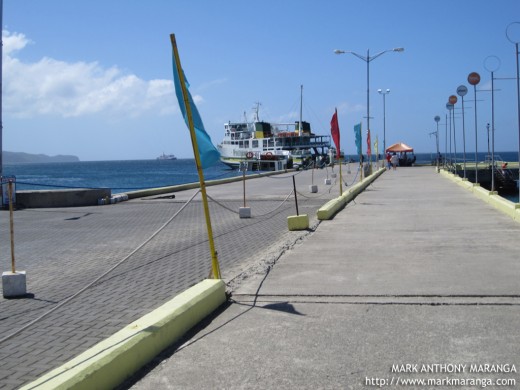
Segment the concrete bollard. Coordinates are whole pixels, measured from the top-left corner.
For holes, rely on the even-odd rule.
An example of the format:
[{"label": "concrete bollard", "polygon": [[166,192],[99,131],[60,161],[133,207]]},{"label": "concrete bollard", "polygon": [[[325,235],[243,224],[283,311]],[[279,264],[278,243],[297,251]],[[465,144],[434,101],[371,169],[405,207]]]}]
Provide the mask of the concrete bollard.
[{"label": "concrete bollard", "polygon": [[309,219],[307,214],[302,214],[300,215],[287,217],[289,231],[305,230],[309,228]]},{"label": "concrete bollard", "polygon": [[309,192],[312,193],[317,193],[318,191],[318,186],[316,185],[309,185]]},{"label": "concrete bollard", "polygon": [[326,178],[325,180],[324,178],[324,184],[327,185],[331,185],[331,180],[330,178]]},{"label": "concrete bollard", "polygon": [[26,285],[26,271],[17,271],[15,272],[7,271],[2,273],[2,280],[3,294],[4,298],[11,298],[22,297],[27,294]]},{"label": "concrete bollard", "polygon": [[251,208],[249,207],[239,207],[239,216],[241,219],[244,218],[251,218]]}]

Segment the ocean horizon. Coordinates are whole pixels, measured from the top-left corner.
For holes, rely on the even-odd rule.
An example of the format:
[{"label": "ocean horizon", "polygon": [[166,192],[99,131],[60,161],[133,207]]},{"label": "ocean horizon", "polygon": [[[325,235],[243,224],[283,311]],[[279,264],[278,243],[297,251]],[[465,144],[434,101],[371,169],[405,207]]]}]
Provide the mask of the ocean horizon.
[{"label": "ocean horizon", "polygon": [[[45,163],[29,163],[3,164],[3,176],[16,176],[16,190],[34,190],[74,188],[110,188],[115,193],[170,186],[196,182],[199,180],[194,159],[160,160],[151,160],[92,161]],[[206,181],[239,176],[243,173],[232,169],[220,162],[204,170],[204,176]],[[435,158],[435,153],[415,153],[417,165],[431,165]],[[518,152],[496,152],[495,156],[506,161],[518,161]],[[465,154],[468,162],[474,161],[474,152]],[[479,152],[478,157],[481,161],[485,160],[487,153]],[[457,160],[462,161],[463,155],[457,152]],[[507,198],[518,203],[518,194],[515,198]],[[347,158],[358,159],[353,156],[347,155]],[[248,172],[247,175],[253,175],[257,172]]]}]

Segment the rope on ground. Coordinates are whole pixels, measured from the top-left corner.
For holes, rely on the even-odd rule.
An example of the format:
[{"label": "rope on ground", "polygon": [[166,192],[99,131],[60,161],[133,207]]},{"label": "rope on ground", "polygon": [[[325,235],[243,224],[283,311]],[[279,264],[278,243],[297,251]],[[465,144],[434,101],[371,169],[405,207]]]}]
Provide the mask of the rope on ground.
[{"label": "rope on ground", "polygon": [[[279,205],[273,209],[263,214],[255,215],[255,217],[261,217],[272,213],[280,208],[289,198],[294,192],[294,190],[291,190],[291,191]],[[207,197],[221,207],[235,214],[239,214],[240,213],[236,211],[225,205],[213,198],[209,195],[207,195]]]},{"label": "rope on ground", "polygon": [[355,183],[356,181],[356,179],[360,171],[360,167],[358,167],[355,177],[353,179],[352,183],[350,185],[345,181],[344,180],[344,184],[347,188],[348,187]]},{"label": "rope on ground", "polygon": [[198,194],[201,190],[197,190],[185,204],[157,230],[147,239],[129,254],[93,281],[75,293],[58,304],[53,308],[7,336],[1,339],[0,340],[0,344],[18,335],[52,313],[65,305],[93,286],[104,277],[121,265],[130,258],[153,239],[156,236],[171,223]]}]

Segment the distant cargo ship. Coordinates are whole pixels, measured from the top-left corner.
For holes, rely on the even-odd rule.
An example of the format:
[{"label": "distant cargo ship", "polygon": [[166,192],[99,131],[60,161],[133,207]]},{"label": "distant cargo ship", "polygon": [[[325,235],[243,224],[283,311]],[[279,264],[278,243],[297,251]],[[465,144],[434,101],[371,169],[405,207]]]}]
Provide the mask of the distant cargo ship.
[{"label": "distant cargo ship", "polygon": [[157,157],[157,160],[177,160],[176,156],[172,154],[166,155],[163,151],[163,154],[161,156]]}]

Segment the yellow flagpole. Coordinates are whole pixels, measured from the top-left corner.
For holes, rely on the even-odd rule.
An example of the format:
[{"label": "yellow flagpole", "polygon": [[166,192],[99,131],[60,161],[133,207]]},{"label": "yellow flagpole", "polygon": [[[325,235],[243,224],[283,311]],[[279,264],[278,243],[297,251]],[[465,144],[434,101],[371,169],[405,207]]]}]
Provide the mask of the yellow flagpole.
[{"label": "yellow flagpole", "polygon": [[203,171],[202,169],[194,127],[191,108],[186,87],[176,43],[175,35],[170,33],[170,35],[174,58],[182,91],[188,122],[193,149],[199,178],[200,186],[204,208],[205,217],[212,261],[212,273],[214,279],[221,279],[219,264],[215,248],[208,204]]}]

